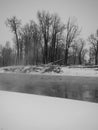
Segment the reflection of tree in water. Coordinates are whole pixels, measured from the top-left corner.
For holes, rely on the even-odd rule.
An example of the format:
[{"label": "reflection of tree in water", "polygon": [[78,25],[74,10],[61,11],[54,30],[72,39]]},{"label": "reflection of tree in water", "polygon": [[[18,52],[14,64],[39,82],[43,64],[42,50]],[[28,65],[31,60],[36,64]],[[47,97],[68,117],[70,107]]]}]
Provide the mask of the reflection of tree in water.
[{"label": "reflection of tree in water", "polygon": [[98,102],[98,89],[95,89],[94,96],[95,102]]},{"label": "reflection of tree in water", "polygon": [[88,85],[84,85],[82,89],[82,100],[89,101],[91,100],[91,93]]},{"label": "reflection of tree in water", "polygon": [[98,89],[94,88],[90,88],[89,86],[86,85],[82,86],[81,90],[79,87],[78,90],[72,91],[72,98],[74,99],[86,101],[94,102],[98,102]]},{"label": "reflection of tree in water", "polygon": [[70,99],[80,100],[94,102],[98,102],[98,89],[94,88],[91,88],[87,85],[82,86],[74,88],[73,88],[66,86],[62,86],[55,84],[57,85],[53,85],[53,86],[48,88],[44,90],[44,94],[48,96],[58,97]]}]

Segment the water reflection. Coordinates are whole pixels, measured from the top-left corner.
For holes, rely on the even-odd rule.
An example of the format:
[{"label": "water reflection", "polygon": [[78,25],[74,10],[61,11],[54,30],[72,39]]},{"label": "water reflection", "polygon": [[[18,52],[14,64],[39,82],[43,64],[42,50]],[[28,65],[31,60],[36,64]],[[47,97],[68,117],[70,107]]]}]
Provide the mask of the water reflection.
[{"label": "water reflection", "polygon": [[33,94],[42,95],[50,96],[54,97],[58,97],[71,99],[87,101],[94,102],[98,103],[98,76],[97,78],[93,77],[69,77],[67,76],[63,77],[55,76],[31,75],[13,74],[0,74],[0,90],[3,90],[17,92]]},{"label": "water reflection", "polygon": [[45,89],[43,94],[49,96],[55,97],[59,97],[71,99],[80,100],[85,101],[94,102],[98,103],[98,88],[92,88],[86,85],[82,86],[83,87],[73,88],[75,87],[71,88],[73,87],[69,88],[68,86],[66,87],[62,87],[58,85],[59,86],[54,86],[47,89]]},{"label": "water reflection", "polygon": [[89,88],[85,87],[84,89],[84,86],[81,90],[77,91],[76,90],[72,91],[68,90],[67,94],[68,92],[68,98],[80,100],[87,101],[94,102],[98,103],[98,89],[91,89],[88,87]]}]

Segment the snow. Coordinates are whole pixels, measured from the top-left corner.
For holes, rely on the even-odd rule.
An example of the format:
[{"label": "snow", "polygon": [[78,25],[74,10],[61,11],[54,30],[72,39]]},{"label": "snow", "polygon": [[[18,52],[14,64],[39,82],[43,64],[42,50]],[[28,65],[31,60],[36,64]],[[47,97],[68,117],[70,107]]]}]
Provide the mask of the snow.
[{"label": "snow", "polygon": [[72,68],[68,67],[60,66],[55,66],[55,67],[51,69],[51,65],[50,67],[48,66],[11,66],[7,67],[4,67],[0,68],[0,73],[6,73],[4,72],[9,73],[13,73],[11,72],[18,73],[22,73],[35,74],[48,75],[52,74],[50,75],[58,75],[65,76],[63,75],[70,76],[84,76],[91,77],[89,76],[94,77],[98,77],[98,68],[86,68],[86,67],[84,68],[80,66],[76,67],[70,67]]},{"label": "snow", "polygon": [[98,104],[94,103],[90,103],[81,101],[77,101],[73,100],[56,98],[51,97],[47,97],[34,95],[24,94],[12,92],[0,91],[0,130],[98,130]]},{"label": "snow", "polygon": [[98,75],[98,70],[96,70],[93,68],[71,68],[63,67],[62,70],[64,74],[64,75],[68,75],[72,76],[70,75],[75,76],[88,76],[91,77],[89,76],[95,77],[93,76],[97,77]]}]

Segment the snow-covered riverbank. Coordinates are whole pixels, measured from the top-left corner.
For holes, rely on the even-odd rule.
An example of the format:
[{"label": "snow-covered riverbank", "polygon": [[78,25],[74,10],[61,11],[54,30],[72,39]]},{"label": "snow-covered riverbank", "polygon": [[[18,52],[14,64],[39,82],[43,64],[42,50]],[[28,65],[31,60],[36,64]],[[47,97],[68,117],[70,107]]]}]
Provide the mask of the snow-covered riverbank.
[{"label": "snow-covered riverbank", "polygon": [[0,91],[0,130],[98,130],[98,104],[94,103],[90,103],[81,101],[77,101],[73,100],[56,98],[50,97],[39,96],[35,95],[23,94],[12,92],[10,92]]},{"label": "snow-covered riverbank", "polygon": [[4,67],[0,68],[0,73],[12,73],[10,72],[18,73],[22,73],[35,74],[48,75],[52,74],[50,75],[59,75],[64,76],[62,75],[75,76],[84,76],[91,77],[89,76],[94,77],[98,77],[98,68],[94,68],[78,67],[73,67],[67,66],[69,67],[59,66],[11,66],[7,67]]}]

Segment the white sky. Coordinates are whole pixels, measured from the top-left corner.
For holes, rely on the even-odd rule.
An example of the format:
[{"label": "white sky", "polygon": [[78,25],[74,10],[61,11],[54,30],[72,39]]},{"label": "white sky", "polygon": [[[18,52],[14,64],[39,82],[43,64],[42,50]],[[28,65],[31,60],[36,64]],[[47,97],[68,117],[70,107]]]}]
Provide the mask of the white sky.
[{"label": "white sky", "polygon": [[28,22],[32,19],[36,21],[36,14],[38,10],[45,10],[50,12],[51,13],[58,13],[58,14],[61,18],[61,19],[65,24],[69,17],[73,17],[74,16],[77,18],[78,24],[82,30],[82,36],[84,39],[88,39],[87,38],[91,33],[95,33],[96,29],[98,29],[98,0],[0,0],[0,44],[4,44],[7,40],[8,41],[12,42],[13,35],[10,30],[10,29],[6,27],[5,23],[6,19],[15,15],[16,16],[20,19],[21,19],[23,24],[27,23]]}]

